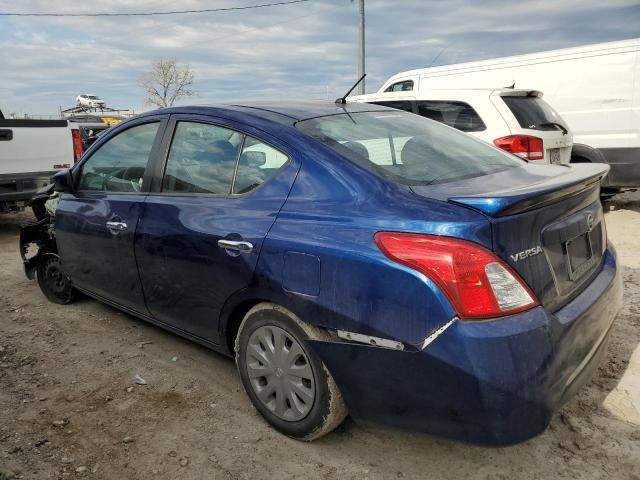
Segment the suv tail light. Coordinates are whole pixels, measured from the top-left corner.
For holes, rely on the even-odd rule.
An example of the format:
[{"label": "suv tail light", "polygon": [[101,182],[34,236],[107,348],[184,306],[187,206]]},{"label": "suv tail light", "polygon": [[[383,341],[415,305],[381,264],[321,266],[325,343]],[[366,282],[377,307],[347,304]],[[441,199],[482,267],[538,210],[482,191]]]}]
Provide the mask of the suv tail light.
[{"label": "suv tail light", "polygon": [[82,139],[81,133],[79,129],[74,129],[70,132],[72,133],[72,138],[74,158],[74,163],[80,159],[84,152],[84,143]]},{"label": "suv tail light", "polygon": [[505,263],[488,250],[471,242],[453,238],[421,234],[389,232],[380,232],[375,235],[376,243],[382,252],[390,259],[423,273],[438,285],[448,298],[461,319],[493,318],[523,311],[539,305],[538,300],[521,278]]},{"label": "suv tail light", "polygon": [[499,138],[494,140],[494,144],[498,147],[506,151],[528,160],[542,160],[544,157],[544,151],[543,140],[538,137],[526,135],[512,135]]}]

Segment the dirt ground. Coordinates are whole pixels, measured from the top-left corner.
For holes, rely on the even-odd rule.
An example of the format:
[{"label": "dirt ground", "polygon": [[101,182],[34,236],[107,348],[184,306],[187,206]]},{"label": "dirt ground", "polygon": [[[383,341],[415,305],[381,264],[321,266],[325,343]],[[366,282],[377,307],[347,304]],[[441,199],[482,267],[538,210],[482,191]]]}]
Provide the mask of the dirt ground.
[{"label": "dirt ground", "polygon": [[[492,449],[469,446],[422,435],[354,424],[348,420],[338,431],[311,445],[291,440],[270,429],[255,412],[242,390],[233,361],[87,298],[64,308],[47,302],[35,284],[24,277],[18,251],[18,225],[31,217],[26,214],[0,216],[0,380],[0,480],[12,478],[31,479],[85,478],[108,479],[384,479],[403,478],[460,479],[611,479],[640,480],[640,204],[640,193],[620,195],[608,204],[606,217],[609,235],[617,247],[624,270],[626,304],[615,325],[607,357],[594,380],[563,408],[543,435],[515,447]],[[148,385],[134,385],[134,375],[143,376]]]}]

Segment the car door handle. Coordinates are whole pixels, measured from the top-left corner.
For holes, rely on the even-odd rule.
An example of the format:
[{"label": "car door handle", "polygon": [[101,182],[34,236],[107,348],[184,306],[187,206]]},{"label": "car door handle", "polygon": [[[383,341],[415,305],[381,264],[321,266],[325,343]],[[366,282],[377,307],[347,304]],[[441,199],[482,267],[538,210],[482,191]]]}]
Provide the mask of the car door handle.
[{"label": "car door handle", "polygon": [[218,241],[218,246],[223,249],[228,250],[236,251],[240,253],[249,253],[253,251],[253,246],[250,242],[242,241],[234,241],[222,239]]},{"label": "car door handle", "polygon": [[106,221],[106,226],[109,231],[114,234],[117,234],[127,230],[127,224],[123,222],[113,221],[108,221],[107,223]]}]

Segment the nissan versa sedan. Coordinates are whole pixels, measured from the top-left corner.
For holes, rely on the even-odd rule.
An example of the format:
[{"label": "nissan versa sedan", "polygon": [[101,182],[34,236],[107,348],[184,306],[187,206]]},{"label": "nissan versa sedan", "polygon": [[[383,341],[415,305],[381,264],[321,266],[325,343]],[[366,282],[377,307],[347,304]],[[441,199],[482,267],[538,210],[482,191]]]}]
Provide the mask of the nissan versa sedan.
[{"label": "nissan versa sedan", "polygon": [[28,277],[36,279],[48,299],[65,305],[80,292],[223,353],[234,356],[246,393],[264,419],[282,433],[301,440],[314,440],[338,426],[346,416],[480,444],[503,445],[521,442],[544,431],[555,411],[590,378],[605,351],[611,327],[623,299],[614,248],[608,243],[598,189],[609,167],[597,164],[534,165],[436,122],[405,112],[368,104],[299,103],[292,104],[179,107],[152,111],[124,122],[102,135],[73,168],[55,175],[55,193],[40,195],[49,213],[21,230],[21,249]]}]

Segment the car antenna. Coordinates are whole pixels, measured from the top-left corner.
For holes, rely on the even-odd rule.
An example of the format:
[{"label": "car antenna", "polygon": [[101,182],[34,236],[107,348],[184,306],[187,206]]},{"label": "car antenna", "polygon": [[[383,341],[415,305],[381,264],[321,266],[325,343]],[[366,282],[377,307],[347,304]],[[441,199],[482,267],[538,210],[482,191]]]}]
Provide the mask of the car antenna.
[{"label": "car antenna", "polygon": [[346,99],[353,90],[363,81],[367,74],[365,72],[358,80],[344,96],[336,99],[335,102],[336,105],[342,105],[346,104]]},{"label": "car antenna", "polygon": [[514,89],[515,87],[515,83],[516,82],[512,83],[513,84],[504,88],[510,89]]}]

